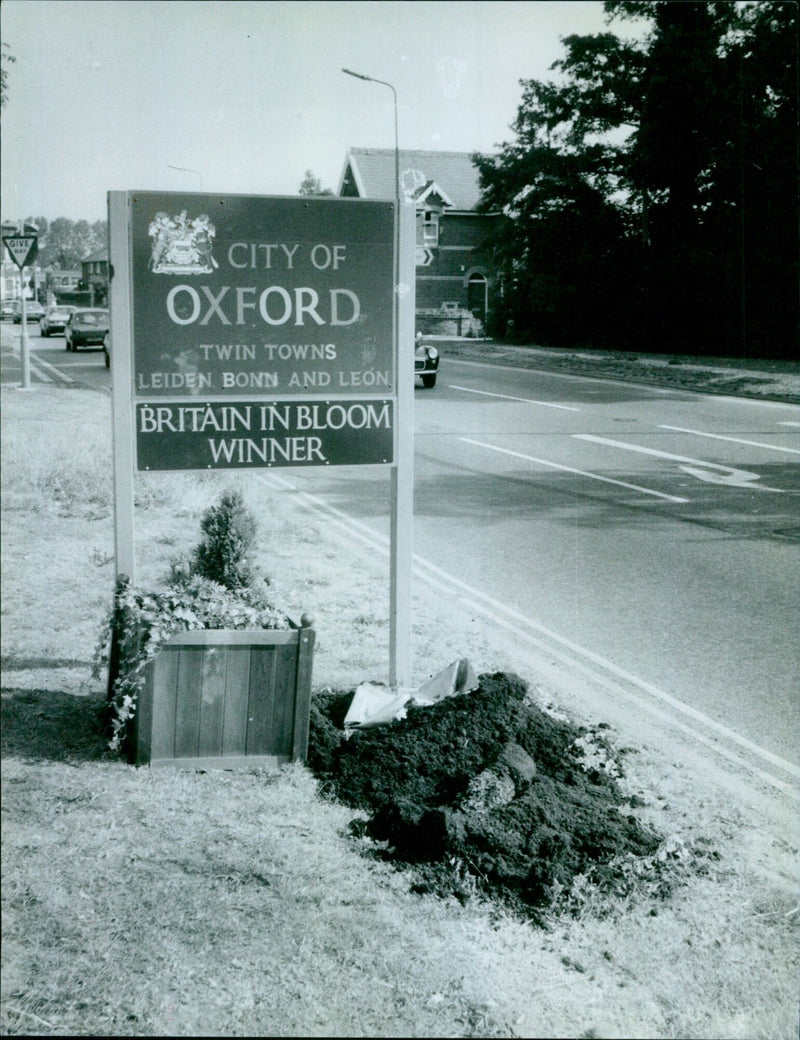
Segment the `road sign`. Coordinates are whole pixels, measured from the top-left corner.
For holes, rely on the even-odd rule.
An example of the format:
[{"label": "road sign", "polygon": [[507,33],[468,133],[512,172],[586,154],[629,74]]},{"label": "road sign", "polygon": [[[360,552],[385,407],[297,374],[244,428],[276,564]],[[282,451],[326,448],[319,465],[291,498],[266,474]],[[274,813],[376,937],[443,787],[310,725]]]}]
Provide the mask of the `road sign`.
[{"label": "road sign", "polygon": [[3,241],[14,263],[21,269],[35,259],[38,252],[38,239],[36,235],[26,234],[22,235],[15,235],[3,236]]},{"label": "road sign", "polygon": [[434,255],[431,249],[427,247],[416,247],[415,254],[415,265],[426,267],[432,263]]},{"label": "road sign", "polygon": [[143,399],[198,396],[246,398],[258,390],[265,398],[368,395],[382,398],[395,393],[393,329],[393,204],[370,200],[225,195],[184,196],[167,193],[136,192],[131,199],[131,238],[134,395]]}]

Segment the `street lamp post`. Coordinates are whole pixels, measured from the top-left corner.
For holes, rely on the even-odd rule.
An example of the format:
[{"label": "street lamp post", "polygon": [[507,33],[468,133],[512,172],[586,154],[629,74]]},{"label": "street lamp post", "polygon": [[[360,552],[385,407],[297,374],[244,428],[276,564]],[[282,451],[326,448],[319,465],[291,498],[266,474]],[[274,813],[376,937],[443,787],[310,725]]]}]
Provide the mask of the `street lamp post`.
[{"label": "street lamp post", "polygon": [[[390,686],[399,690],[411,688],[412,669],[411,630],[411,599],[413,500],[413,357],[407,360],[400,330],[401,263],[400,258],[400,182],[397,92],[391,83],[344,68],[343,73],[356,78],[388,87],[393,93],[395,142],[394,153],[394,295],[395,377],[397,400],[397,455],[391,471],[391,539],[390,590],[391,608],[390,631]],[[413,316],[409,342],[413,342]]]}]

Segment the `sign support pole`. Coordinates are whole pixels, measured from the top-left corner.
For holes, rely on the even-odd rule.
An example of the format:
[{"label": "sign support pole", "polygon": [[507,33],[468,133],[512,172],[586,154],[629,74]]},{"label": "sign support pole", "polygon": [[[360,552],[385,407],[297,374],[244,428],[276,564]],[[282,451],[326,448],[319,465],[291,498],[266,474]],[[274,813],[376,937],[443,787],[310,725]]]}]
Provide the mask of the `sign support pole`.
[{"label": "sign support pole", "polygon": [[[21,327],[21,340],[20,345],[22,372],[22,381],[21,390],[31,390],[30,373],[30,345],[27,327],[27,310],[25,293],[24,264],[20,266]],[[24,235],[26,228],[24,221],[20,221],[19,226],[20,235]]]},{"label": "sign support pole", "polygon": [[35,226],[18,221],[19,231],[17,235],[3,235],[3,243],[13,261],[19,269],[20,283],[20,310],[21,322],[20,355],[22,371],[22,383],[19,389],[31,391],[30,372],[30,345],[27,327],[27,311],[24,270],[35,258],[38,252],[38,232]]},{"label": "sign support pole", "polygon": [[134,486],[135,450],[132,399],[133,374],[132,369],[131,317],[132,304],[129,235],[130,218],[127,192],[112,191],[108,193],[110,301],[113,335],[110,353],[111,359],[113,436],[114,518],[116,576],[125,575],[135,584]]},{"label": "sign support pole", "polygon": [[20,270],[21,328],[21,338],[20,345],[22,372],[22,380],[21,389],[26,390],[31,390],[30,371],[30,346],[27,325],[27,312],[25,292],[24,273],[24,265]]},{"label": "sign support pole", "polygon": [[414,442],[414,350],[415,298],[415,205],[397,204],[396,219],[398,223],[399,255],[397,283],[394,288],[396,296],[396,383],[397,401],[396,424],[397,433],[395,463],[391,470],[390,657],[390,686],[400,692],[412,689],[411,588],[413,549]]}]

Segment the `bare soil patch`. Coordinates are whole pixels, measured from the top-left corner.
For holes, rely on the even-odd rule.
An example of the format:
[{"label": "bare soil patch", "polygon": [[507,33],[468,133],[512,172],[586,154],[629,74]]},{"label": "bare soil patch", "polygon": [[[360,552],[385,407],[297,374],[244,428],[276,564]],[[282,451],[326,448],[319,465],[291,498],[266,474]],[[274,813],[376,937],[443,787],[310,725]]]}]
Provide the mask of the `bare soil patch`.
[{"label": "bare soil patch", "polygon": [[[384,847],[389,858],[421,868],[416,890],[460,895],[471,887],[541,921],[541,910],[564,901],[579,880],[608,892],[624,892],[623,874],[633,860],[642,865],[662,845],[662,838],[634,815],[639,798],[624,795],[616,781],[622,767],[600,729],[591,731],[545,712],[533,702],[522,679],[503,673],[481,675],[478,690],[445,698],[430,706],[410,706],[404,719],[353,731],[348,737],[337,725],[348,698],[334,695],[315,699],[308,765],[342,802],[370,814],[364,831]],[[667,868],[667,853],[660,862]]]}]

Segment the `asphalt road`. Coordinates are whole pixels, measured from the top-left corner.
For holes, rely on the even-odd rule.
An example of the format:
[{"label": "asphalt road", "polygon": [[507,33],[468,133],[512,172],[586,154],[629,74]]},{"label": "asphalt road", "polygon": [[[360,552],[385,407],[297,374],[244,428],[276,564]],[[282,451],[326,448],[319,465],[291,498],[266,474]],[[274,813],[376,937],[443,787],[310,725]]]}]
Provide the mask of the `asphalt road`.
[{"label": "asphalt road", "polygon": [[[415,392],[416,435],[414,537],[417,577],[450,594],[546,663],[560,662],[569,674],[676,720],[707,743],[720,744],[776,777],[797,781],[800,754],[800,408],[789,404],[722,397],[445,359],[436,388]],[[272,476],[307,496],[364,540],[384,545],[388,532],[388,481],[385,469],[354,467],[335,470],[294,470]],[[32,380],[109,388],[102,351],[66,354],[62,337],[42,341],[31,331]],[[3,331],[2,381],[19,381],[17,326]]]},{"label": "asphalt road", "polygon": [[[72,353],[66,351],[64,336],[40,337],[38,323],[29,322],[28,329],[30,352],[30,376],[32,384],[83,385],[110,392],[110,376],[105,367],[105,357],[101,348],[85,348]],[[0,360],[0,382],[5,385],[20,385],[22,381],[22,367],[20,355],[21,326],[6,322],[2,326],[2,356]]]},{"label": "asphalt road", "polygon": [[[436,389],[415,392],[416,437],[414,537],[418,576],[438,583],[547,659],[557,658],[573,673],[675,716],[708,742],[720,743],[747,757],[751,743],[767,754],[754,760],[781,773],[771,756],[800,764],[800,624],[800,408],[787,404],[718,397],[445,359]],[[386,537],[388,512],[387,481],[382,472],[292,471],[293,485]]]}]

